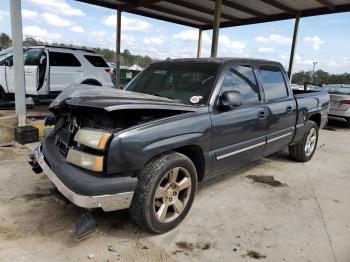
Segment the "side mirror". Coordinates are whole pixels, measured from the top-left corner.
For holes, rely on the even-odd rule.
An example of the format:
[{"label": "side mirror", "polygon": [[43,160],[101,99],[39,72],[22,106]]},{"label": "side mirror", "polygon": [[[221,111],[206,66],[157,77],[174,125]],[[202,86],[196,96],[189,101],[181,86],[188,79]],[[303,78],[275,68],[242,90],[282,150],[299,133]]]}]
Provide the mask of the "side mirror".
[{"label": "side mirror", "polygon": [[241,105],[241,93],[238,91],[226,91],[222,93],[219,99],[219,103],[221,106],[228,107],[236,107]]}]

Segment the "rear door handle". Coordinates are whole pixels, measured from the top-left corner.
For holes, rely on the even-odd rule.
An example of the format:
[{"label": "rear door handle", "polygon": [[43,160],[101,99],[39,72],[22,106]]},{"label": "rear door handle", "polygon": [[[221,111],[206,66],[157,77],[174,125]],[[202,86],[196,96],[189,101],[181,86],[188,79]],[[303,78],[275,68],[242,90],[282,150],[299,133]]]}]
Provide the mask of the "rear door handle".
[{"label": "rear door handle", "polygon": [[263,120],[261,119],[266,119],[267,113],[266,115],[266,111],[260,111],[257,113],[258,119]]},{"label": "rear door handle", "polygon": [[288,113],[292,113],[293,109],[292,106],[287,106],[286,111]]}]

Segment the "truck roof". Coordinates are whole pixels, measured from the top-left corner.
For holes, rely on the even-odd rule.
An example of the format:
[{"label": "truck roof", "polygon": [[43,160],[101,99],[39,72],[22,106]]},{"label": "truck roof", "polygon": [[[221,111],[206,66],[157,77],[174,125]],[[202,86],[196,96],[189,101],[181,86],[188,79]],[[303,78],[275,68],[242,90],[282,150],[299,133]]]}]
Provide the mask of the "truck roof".
[{"label": "truck roof", "polygon": [[160,63],[173,62],[180,62],[205,63],[215,63],[224,64],[233,62],[242,63],[250,63],[254,62],[268,64],[272,64],[276,65],[281,66],[280,62],[262,59],[249,58],[229,57],[221,57],[219,58],[191,58],[171,59],[165,60],[158,62]]}]

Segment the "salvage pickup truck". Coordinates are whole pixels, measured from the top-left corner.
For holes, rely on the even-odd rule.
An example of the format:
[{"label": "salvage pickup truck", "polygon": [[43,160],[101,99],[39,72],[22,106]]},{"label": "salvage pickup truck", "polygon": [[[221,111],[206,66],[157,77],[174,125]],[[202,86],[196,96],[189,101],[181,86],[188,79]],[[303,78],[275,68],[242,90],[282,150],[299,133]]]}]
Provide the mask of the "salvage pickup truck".
[{"label": "salvage pickup truck", "polygon": [[44,171],[62,194],[76,205],[89,209],[101,208],[105,211],[128,209],[132,219],[139,225],[157,233],[166,232],[176,227],[188,213],[195,197],[197,183],[214,176],[226,173],[231,169],[288,147],[291,157],[299,161],[305,162],[311,159],[316,149],[320,129],[326,125],[330,100],[327,92],[307,92],[300,90],[294,95],[287,76],[281,63],[262,60],[218,58],[214,59],[179,59],[154,63],[142,72],[127,85],[124,90],[106,89],[90,86],[68,88],[53,101],[50,108],[55,117],[55,127],[36,150],[33,164],[37,172]]}]

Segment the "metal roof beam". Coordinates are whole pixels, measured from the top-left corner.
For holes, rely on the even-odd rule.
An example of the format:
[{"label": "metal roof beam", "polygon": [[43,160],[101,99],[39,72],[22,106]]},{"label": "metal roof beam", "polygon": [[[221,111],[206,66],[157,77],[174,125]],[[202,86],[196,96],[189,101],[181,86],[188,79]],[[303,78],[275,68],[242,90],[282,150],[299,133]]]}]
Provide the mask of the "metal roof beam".
[{"label": "metal roof beam", "polygon": [[[179,6],[184,7],[198,11],[204,13],[212,15],[216,14],[214,13],[216,12],[212,9],[207,7],[194,4],[190,2],[186,2],[182,0],[165,0],[165,1]],[[221,13],[221,18],[235,22],[238,24],[240,24],[242,23],[241,19],[231,15],[223,13]]]},{"label": "metal roof beam", "polygon": [[[226,0],[222,0],[222,5],[225,6],[235,9],[248,14],[258,17],[262,19],[266,19],[266,15],[262,13],[247,7],[239,4],[235,2],[233,2]],[[216,1],[214,0],[213,0],[211,1]]]},{"label": "metal roof beam", "polygon": [[168,22],[174,23],[186,26],[197,28],[201,28],[201,25],[177,19],[164,16],[156,14],[151,14],[145,11],[141,10],[132,10],[127,12],[130,13],[147,17],[163,21]]},{"label": "metal roof beam", "polygon": [[326,0],[314,0],[316,1],[327,7],[329,9],[333,11],[337,10],[336,9],[336,6],[331,3],[330,1]]},{"label": "metal roof beam", "polygon": [[93,0],[76,0],[76,1],[85,3],[90,4],[107,8],[113,9],[117,9],[118,7],[117,3],[113,0],[99,0],[98,2]]},{"label": "metal roof beam", "polygon": [[154,5],[151,5],[144,8],[146,8],[152,10],[179,17],[180,18],[184,18],[195,21],[201,23],[208,24],[212,24],[212,21],[208,19],[196,15],[190,14],[189,14],[179,11],[158,6]]},{"label": "metal roof beam", "polygon": [[140,7],[146,7],[150,5],[154,4],[161,1],[162,0],[150,0],[136,1],[118,0],[125,3],[126,4],[123,4],[119,5],[122,11],[130,11]]},{"label": "metal roof beam", "polygon": [[298,15],[297,10],[296,10],[290,7],[275,0],[258,0],[260,1],[270,5],[274,7],[284,11],[294,16]]},{"label": "metal roof beam", "polygon": [[[196,28],[200,28],[201,26],[197,24],[185,21],[179,19],[171,18],[164,16],[156,14],[151,14],[141,10],[129,10],[128,13],[131,13],[155,19],[187,26]],[[118,9],[120,5],[118,5],[116,1],[112,0],[101,0],[97,1],[93,0],[76,0],[76,1],[85,3],[95,5],[112,9]]]}]

